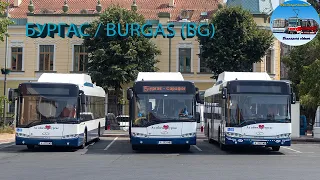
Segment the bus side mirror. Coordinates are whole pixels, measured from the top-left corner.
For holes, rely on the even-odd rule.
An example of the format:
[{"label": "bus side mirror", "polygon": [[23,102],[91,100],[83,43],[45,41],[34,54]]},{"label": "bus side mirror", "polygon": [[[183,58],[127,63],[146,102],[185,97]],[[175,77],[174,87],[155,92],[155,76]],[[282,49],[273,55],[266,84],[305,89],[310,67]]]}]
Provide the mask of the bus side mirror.
[{"label": "bus side mirror", "polygon": [[196,112],[195,116],[196,114],[196,119],[197,123],[200,123],[200,114],[201,113],[197,112]]},{"label": "bus side mirror", "polygon": [[82,93],[80,96],[81,102],[82,105],[86,104],[86,101],[85,94]]},{"label": "bus side mirror", "polygon": [[227,88],[223,88],[222,93],[222,99],[226,99],[227,95]]},{"label": "bus side mirror", "polygon": [[295,93],[292,93],[291,96],[291,103],[294,104],[296,103],[296,97]]},{"label": "bus side mirror", "polygon": [[200,96],[199,92],[197,92],[196,97],[196,99],[197,103],[204,104],[203,96]]},{"label": "bus side mirror", "polygon": [[132,89],[130,88],[128,89],[127,90],[127,100],[131,100],[133,95]]}]

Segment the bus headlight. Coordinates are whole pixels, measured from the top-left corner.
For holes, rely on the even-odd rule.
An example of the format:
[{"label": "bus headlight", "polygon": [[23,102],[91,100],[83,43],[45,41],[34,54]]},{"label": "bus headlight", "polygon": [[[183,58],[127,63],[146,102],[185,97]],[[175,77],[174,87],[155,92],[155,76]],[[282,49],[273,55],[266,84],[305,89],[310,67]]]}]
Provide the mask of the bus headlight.
[{"label": "bus headlight", "polygon": [[226,136],[231,137],[242,137],[242,135],[238,133],[232,133],[228,132],[227,131]]},{"label": "bus headlight", "polygon": [[18,137],[29,138],[30,136],[26,134],[22,133],[16,133],[17,138]]},{"label": "bus headlight", "polygon": [[79,136],[79,134],[73,134],[69,135],[66,135],[61,138],[66,139],[78,138]]},{"label": "bus headlight", "polygon": [[147,135],[142,133],[132,133],[132,136],[137,137],[147,137]]},{"label": "bus headlight", "polygon": [[192,137],[196,136],[196,133],[189,133],[185,134],[182,134],[182,137]]}]

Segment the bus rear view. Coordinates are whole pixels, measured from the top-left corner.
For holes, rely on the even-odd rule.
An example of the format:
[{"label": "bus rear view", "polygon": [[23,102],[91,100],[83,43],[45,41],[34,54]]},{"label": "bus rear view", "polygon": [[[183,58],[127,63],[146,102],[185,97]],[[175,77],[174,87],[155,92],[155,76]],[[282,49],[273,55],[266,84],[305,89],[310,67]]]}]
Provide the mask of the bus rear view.
[{"label": "bus rear view", "polygon": [[130,119],[129,126],[130,139],[133,150],[137,150],[141,145],[178,145],[182,147],[186,150],[189,150],[190,145],[196,145],[196,134],[197,122],[200,121],[200,114],[196,112],[196,88],[192,82],[184,81],[140,81],[135,83],[133,87],[128,90],[127,95],[130,102],[129,115]]}]

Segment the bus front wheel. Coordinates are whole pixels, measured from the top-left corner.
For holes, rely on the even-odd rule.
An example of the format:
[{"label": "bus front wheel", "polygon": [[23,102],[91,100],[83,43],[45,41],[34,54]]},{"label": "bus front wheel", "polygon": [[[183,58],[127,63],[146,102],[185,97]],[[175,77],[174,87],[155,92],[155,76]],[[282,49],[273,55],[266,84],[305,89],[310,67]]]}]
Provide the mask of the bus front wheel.
[{"label": "bus front wheel", "polygon": [[139,150],[139,146],[137,145],[132,145],[132,150],[136,150],[134,151]]},{"label": "bus front wheel", "polygon": [[27,148],[30,149],[34,149],[36,147],[33,145],[27,145]]},{"label": "bus front wheel", "polygon": [[280,146],[272,146],[272,150],[275,151],[279,151],[280,150]]},{"label": "bus front wheel", "polygon": [[189,151],[190,149],[190,145],[183,145],[182,147],[183,151]]},{"label": "bus front wheel", "polygon": [[227,150],[227,149],[226,145],[221,142],[221,134],[220,136],[221,132],[219,127],[218,136],[218,141],[220,149],[223,151]]}]

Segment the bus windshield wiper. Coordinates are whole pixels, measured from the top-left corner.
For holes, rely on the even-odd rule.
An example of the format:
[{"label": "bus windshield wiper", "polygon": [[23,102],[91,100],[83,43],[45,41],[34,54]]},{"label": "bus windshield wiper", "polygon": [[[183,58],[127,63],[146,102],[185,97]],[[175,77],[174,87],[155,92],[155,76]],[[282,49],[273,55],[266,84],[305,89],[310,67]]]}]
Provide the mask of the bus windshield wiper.
[{"label": "bus windshield wiper", "polygon": [[242,122],[237,126],[242,126],[247,125],[254,124],[258,123],[254,120],[246,120]]},{"label": "bus windshield wiper", "polygon": [[41,121],[37,120],[35,121],[33,121],[29,123],[26,125],[25,124],[25,128],[28,128],[34,125],[38,125],[41,124]]}]

